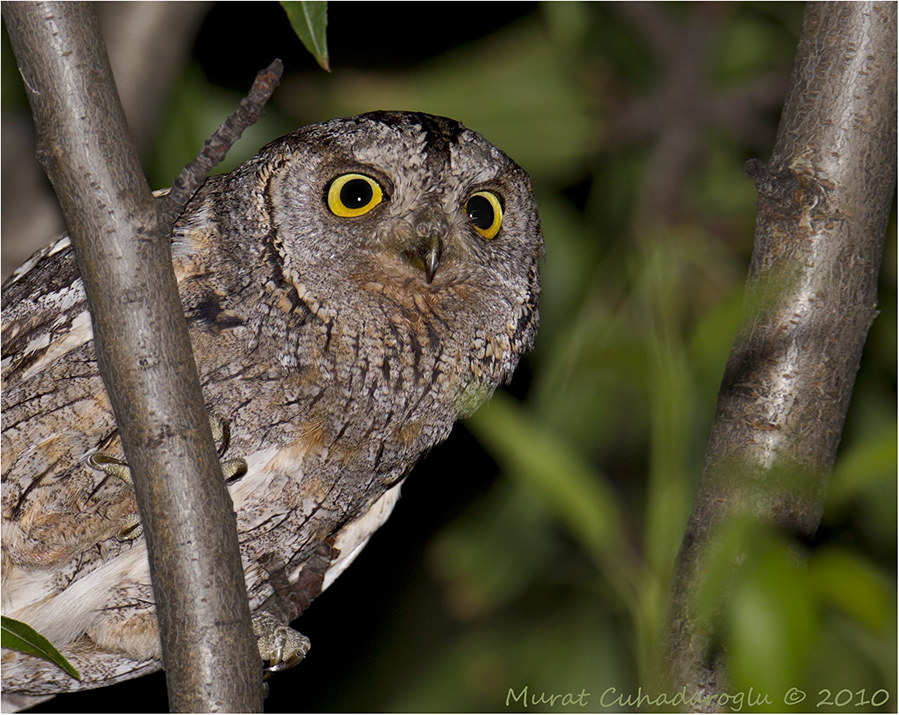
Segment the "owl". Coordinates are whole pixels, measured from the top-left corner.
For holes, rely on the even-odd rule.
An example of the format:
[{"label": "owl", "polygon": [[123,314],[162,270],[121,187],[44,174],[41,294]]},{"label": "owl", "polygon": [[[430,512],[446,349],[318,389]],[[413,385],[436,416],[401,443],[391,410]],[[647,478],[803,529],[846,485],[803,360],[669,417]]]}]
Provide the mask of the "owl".
[{"label": "owl", "polygon": [[[207,179],[176,222],[171,240],[174,267],[208,411],[232,466],[225,477],[237,517],[242,562],[261,656],[275,669],[301,659],[309,643],[287,625],[347,567],[391,513],[407,475],[423,453],[448,436],[454,421],[475,411],[511,373],[536,336],[543,240],[529,178],[507,155],[454,120],[420,113],[375,112],[308,126],[270,144],[231,173]],[[3,286],[2,341],[2,613],[29,624],[53,643],[83,675],[79,682],[48,662],[15,651],[2,651],[2,688],[11,701],[26,703],[61,692],[104,686],[161,668],[153,590],[129,472],[94,356],[90,318],[69,240],[64,238],[31,257]]]}]

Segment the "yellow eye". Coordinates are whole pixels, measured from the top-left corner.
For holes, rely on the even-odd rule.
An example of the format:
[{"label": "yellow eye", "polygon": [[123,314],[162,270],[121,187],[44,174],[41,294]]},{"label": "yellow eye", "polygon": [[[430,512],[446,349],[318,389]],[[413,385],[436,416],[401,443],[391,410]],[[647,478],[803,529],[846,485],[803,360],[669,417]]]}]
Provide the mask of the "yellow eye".
[{"label": "yellow eye", "polygon": [[340,176],[333,181],[328,189],[327,198],[328,208],[336,215],[342,217],[354,217],[362,215],[370,211],[383,200],[383,193],[377,182],[370,178],[360,174],[351,173]]},{"label": "yellow eye", "polygon": [[470,223],[480,235],[487,239],[493,239],[498,233],[501,227],[503,210],[498,196],[491,192],[481,191],[472,195],[466,203],[466,210]]}]

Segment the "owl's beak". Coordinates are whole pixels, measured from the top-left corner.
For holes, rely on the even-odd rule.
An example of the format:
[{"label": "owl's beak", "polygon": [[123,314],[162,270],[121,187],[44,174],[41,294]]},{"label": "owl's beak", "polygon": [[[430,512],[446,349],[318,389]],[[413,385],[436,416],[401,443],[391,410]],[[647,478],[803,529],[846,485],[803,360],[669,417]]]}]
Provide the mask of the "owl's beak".
[{"label": "owl's beak", "polygon": [[422,263],[425,272],[427,284],[431,284],[439,266],[443,250],[443,242],[441,236],[436,233],[432,233],[419,243],[416,252]]},{"label": "owl's beak", "polygon": [[422,212],[412,221],[414,233],[414,246],[405,253],[412,264],[424,270],[427,283],[431,284],[440,264],[444,248],[444,242],[443,237],[447,228],[445,220],[431,212]]}]

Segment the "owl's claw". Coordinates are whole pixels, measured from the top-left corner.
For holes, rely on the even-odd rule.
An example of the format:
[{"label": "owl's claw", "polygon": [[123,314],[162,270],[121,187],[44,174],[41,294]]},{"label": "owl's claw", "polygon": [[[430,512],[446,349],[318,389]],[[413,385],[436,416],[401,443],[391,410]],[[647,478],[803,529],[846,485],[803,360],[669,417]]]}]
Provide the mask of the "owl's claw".
[{"label": "owl's claw", "polygon": [[[133,486],[130,467],[124,461],[104,452],[96,452],[87,458],[88,467],[106,472],[109,475],[119,478],[127,484]],[[218,413],[210,413],[210,422],[214,439],[217,444],[217,454],[221,458],[228,448],[230,441],[230,422]],[[141,537],[143,530],[138,513],[130,513],[121,518],[115,537],[119,541],[131,541]],[[247,462],[239,457],[220,461],[223,476],[226,483],[230,483],[245,475],[248,469]]]},{"label": "owl's claw", "polygon": [[220,461],[220,464],[225,482],[230,483],[242,477],[247,473],[248,467],[247,462],[241,458],[234,458]]},{"label": "owl's claw", "polygon": [[210,424],[214,441],[217,445],[217,453],[221,458],[227,450],[230,444],[230,422],[224,417],[218,413],[209,413]]},{"label": "owl's claw", "polygon": [[244,476],[248,469],[247,462],[242,458],[222,459],[230,444],[230,422],[224,417],[217,413],[210,413],[210,423],[214,440],[217,444],[217,451],[225,482],[230,483]]},{"label": "owl's claw", "polygon": [[114,537],[120,542],[131,541],[135,540],[141,536],[143,532],[143,528],[138,513],[131,513],[121,518],[119,522],[119,527]]},{"label": "owl's claw", "polygon": [[[87,463],[89,467],[103,471],[112,476],[119,478],[127,484],[133,486],[130,468],[125,462],[107,453],[98,452],[89,456]],[[143,531],[139,515],[134,512],[121,517],[115,537],[118,541],[123,542],[136,540],[142,535]]]},{"label": "owl's claw", "polygon": [[87,462],[88,466],[94,469],[103,471],[110,475],[119,478],[127,484],[133,486],[130,468],[127,463],[107,453],[100,452],[89,455]]},{"label": "owl's claw", "polygon": [[269,664],[264,668],[267,677],[272,673],[292,668],[304,659],[311,646],[309,639],[298,632],[283,624],[271,614],[265,611],[261,611],[253,616],[252,624],[261,658]]}]

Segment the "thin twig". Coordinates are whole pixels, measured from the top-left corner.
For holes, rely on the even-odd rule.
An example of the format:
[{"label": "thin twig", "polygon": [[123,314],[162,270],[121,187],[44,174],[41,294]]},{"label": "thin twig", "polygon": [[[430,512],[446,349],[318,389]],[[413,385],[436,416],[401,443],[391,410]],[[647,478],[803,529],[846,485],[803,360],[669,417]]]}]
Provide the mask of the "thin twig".
[{"label": "thin twig", "polygon": [[170,191],[161,199],[160,214],[167,223],[173,223],[193,195],[203,183],[211,169],[223,160],[233,144],[237,141],[245,130],[259,119],[263,113],[265,105],[279,84],[283,71],[283,62],[279,59],[275,59],[268,68],[258,73],[248,95],[240,103],[236,111],[205,142],[202,152],[186,166],[175,180]]}]

